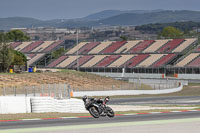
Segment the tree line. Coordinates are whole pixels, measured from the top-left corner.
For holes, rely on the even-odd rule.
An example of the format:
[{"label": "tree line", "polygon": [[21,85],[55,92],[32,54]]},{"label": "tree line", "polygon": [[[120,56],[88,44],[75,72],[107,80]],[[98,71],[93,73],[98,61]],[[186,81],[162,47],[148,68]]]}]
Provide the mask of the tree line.
[{"label": "tree line", "polygon": [[147,33],[151,33],[160,34],[165,27],[169,27],[170,26],[175,27],[175,28],[180,30],[184,33],[187,33],[192,30],[198,28],[200,28],[200,22],[197,22],[189,21],[187,22],[182,22],[166,23],[161,23],[149,24],[138,26],[135,27],[135,30],[141,31]]},{"label": "tree line", "polygon": [[20,66],[21,65],[25,65],[27,60],[25,55],[22,53],[13,49],[10,45],[11,42],[16,42],[29,41],[30,39],[30,37],[26,36],[22,31],[18,30],[13,30],[5,33],[3,32],[0,33],[0,72],[7,72],[10,67],[16,65]]}]

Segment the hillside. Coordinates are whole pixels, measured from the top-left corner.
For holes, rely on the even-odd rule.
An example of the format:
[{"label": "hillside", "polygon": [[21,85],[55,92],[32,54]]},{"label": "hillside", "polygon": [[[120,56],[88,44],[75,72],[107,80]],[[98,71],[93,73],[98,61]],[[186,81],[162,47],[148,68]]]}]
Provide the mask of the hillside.
[{"label": "hillside", "polygon": [[85,17],[84,18],[84,19],[95,20],[99,20],[107,18],[114,16],[115,16],[126,13],[142,14],[147,13],[159,12],[163,10],[159,9],[157,10],[130,10],[126,11],[116,10],[106,10],[96,13],[89,15]]},{"label": "hillside", "polygon": [[149,13],[139,14],[127,13],[115,16],[105,19],[98,21],[101,23],[105,25],[140,25],[152,23],[161,23],[174,22],[178,21],[182,22],[187,21],[192,21],[199,22],[200,20],[200,12],[198,11],[162,11],[160,12]]},{"label": "hillside", "polygon": [[104,25],[108,25],[112,26],[119,25],[134,25],[134,26],[153,23],[160,23],[179,22],[192,21],[196,22],[200,22],[200,11],[187,11],[183,10],[179,11],[168,11],[152,10],[154,11],[148,10],[142,10],[124,11],[112,10],[109,10],[94,14],[93,14],[83,18],[75,19],[64,20],[60,19],[54,20],[47,20],[45,21],[32,18],[20,17],[0,18],[0,30],[8,30],[11,28],[29,28],[33,26],[34,27],[88,27]]}]

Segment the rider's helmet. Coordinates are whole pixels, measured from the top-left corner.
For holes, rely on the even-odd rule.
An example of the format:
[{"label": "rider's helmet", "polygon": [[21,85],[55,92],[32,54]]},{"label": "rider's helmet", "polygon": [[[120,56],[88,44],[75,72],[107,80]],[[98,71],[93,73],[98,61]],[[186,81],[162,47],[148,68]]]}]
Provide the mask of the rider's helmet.
[{"label": "rider's helmet", "polygon": [[108,102],[110,98],[108,95],[105,99],[105,102]]},{"label": "rider's helmet", "polygon": [[85,103],[87,98],[88,100],[88,98],[85,94],[82,98],[82,99]]}]

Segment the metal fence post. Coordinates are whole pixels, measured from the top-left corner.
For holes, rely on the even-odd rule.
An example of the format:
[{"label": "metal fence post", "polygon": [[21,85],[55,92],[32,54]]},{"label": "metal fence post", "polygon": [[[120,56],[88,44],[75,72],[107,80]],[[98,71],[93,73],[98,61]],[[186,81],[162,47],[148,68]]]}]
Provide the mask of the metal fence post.
[{"label": "metal fence post", "polygon": [[42,84],[41,86],[42,96],[44,96],[44,85]]},{"label": "metal fence post", "polygon": [[36,86],[32,86],[33,92],[33,96],[35,97],[36,96],[35,87]]},{"label": "metal fence post", "polygon": [[3,94],[5,97],[6,93],[6,89],[4,84],[3,89]]},{"label": "metal fence post", "polygon": [[14,86],[13,88],[14,92],[14,96],[16,96],[16,87]]},{"label": "metal fence post", "polygon": [[56,84],[54,84],[54,98],[56,98]]},{"label": "metal fence post", "polygon": [[70,84],[68,84],[68,98],[70,99],[71,98],[70,94],[71,90]]},{"label": "metal fence post", "polygon": [[27,89],[24,85],[23,87],[25,91],[25,95],[27,98],[28,93],[27,95],[28,91],[27,93]]},{"label": "metal fence post", "polygon": [[66,85],[65,82],[63,88],[64,86],[64,96],[62,97],[66,98]]}]

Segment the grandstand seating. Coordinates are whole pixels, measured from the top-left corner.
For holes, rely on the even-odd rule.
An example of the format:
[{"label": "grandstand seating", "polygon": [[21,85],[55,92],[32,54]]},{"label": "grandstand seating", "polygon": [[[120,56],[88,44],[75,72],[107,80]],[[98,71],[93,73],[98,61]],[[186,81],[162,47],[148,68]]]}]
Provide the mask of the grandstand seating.
[{"label": "grandstand seating", "polygon": [[149,67],[150,66],[155,62],[160,59],[163,55],[164,54],[150,54],[148,58],[147,58],[139,64],[138,63],[137,67]]},{"label": "grandstand seating", "polygon": [[124,45],[114,52],[115,53],[125,53],[130,50],[130,49],[142,41],[140,40],[136,40],[138,41],[129,41]]},{"label": "grandstand seating", "polygon": [[20,51],[32,43],[33,42],[24,42],[22,43],[16,47],[14,49],[18,51]]},{"label": "grandstand seating", "polygon": [[134,67],[141,62],[146,59],[149,55],[150,54],[139,54],[141,55],[137,55],[137,56],[132,58],[132,59],[125,63],[125,67],[132,68]]},{"label": "grandstand seating", "polygon": [[49,64],[47,67],[55,67],[55,66],[63,61],[69,57],[67,56],[62,56],[60,57]]},{"label": "grandstand seating", "polygon": [[192,44],[198,40],[195,38],[191,38],[193,39],[185,39],[185,42],[184,42],[172,51],[173,52],[181,52],[191,45]]},{"label": "grandstand seating", "polygon": [[40,52],[46,52],[44,53],[52,51],[54,49],[60,45],[65,41],[61,40],[60,41],[56,41],[43,50]]},{"label": "grandstand seating", "polygon": [[81,48],[78,52],[80,54],[86,54],[92,49],[101,43],[97,42],[90,42],[92,43],[88,43]]},{"label": "grandstand seating", "polygon": [[90,67],[92,67],[102,60],[106,57],[108,56],[104,55],[95,55],[97,56],[93,56],[95,57],[93,58],[81,66],[81,67],[85,68]]},{"label": "grandstand seating", "polygon": [[85,45],[89,43],[90,42],[82,42],[80,43],[67,52],[66,54],[72,54],[76,53],[76,51],[80,49]]},{"label": "grandstand seating", "polygon": [[37,54],[32,58],[30,58],[32,59],[27,62],[28,66],[32,64],[41,58],[46,54],[43,53],[41,54]]},{"label": "grandstand seating", "polygon": [[152,67],[160,67],[165,65],[172,59],[177,55],[175,54],[168,54],[164,56],[153,64]]},{"label": "grandstand seating", "polygon": [[76,60],[78,60],[76,59],[81,57],[79,56],[69,56],[69,57],[57,65],[55,66],[58,68],[65,68]]},{"label": "grandstand seating", "polygon": [[107,67],[114,67],[112,68],[117,67],[121,67],[122,66],[123,68],[123,64],[135,56],[133,55],[120,55],[122,56]]},{"label": "grandstand seating", "polygon": [[138,44],[134,47],[129,50],[128,53],[141,53],[142,51],[156,41],[152,40],[144,40],[144,41]]},{"label": "grandstand seating", "polygon": [[187,66],[188,67],[199,67],[200,65],[200,56],[198,56],[194,59],[192,59],[194,60],[190,62]]},{"label": "grandstand seating", "polygon": [[[92,55],[88,56],[83,56],[78,59],[78,66],[80,66],[87,62],[89,60],[95,56],[90,56]],[[74,61],[74,62],[67,66],[67,68],[72,68],[77,67],[77,61]]]},{"label": "grandstand seating", "polygon": [[36,54],[28,54],[26,55],[30,58],[33,58]]},{"label": "grandstand seating", "polygon": [[194,59],[200,55],[200,53],[192,53],[190,54],[182,60],[175,65],[177,67],[183,67],[189,63]]},{"label": "grandstand seating", "polygon": [[109,41],[106,42],[102,42],[88,53],[91,54],[98,54],[99,53],[113,43]]},{"label": "grandstand seating", "polygon": [[184,39],[175,39],[171,41],[166,44],[158,50],[158,52],[163,53],[168,52],[172,52],[172,50],[180,45],[180,44],[184,42]]},{"label": "grandstand seating", "polygon": [[13,48],[13,49],[22,44],[22,42],[14,42],[9,45]]},{"label": "grandstand seating", "polygon": [[156,40],[155,42],[143,51],[143,53],[153,53],[154,52],[167,43],[169,40]]},{"label": "grandstand seating", "polygon": [[53,41],[46,41],[39,46],[32,50],[31,52],[42,52],[42,51],[53,43],[55,42]]},{"label": "grandstand seating", "polygon": [[114,42],[109,46],[99,53],[103,54],[107,54],[112,53],[121,47],[127,42],[125,41],[122,41],[118,42]]},{"label": "grandstand seating", "polygon": [[21,50],[21,52],[25,53],[30,52],[37,47],[43,43],[43,41],[35,41],[37,42],[32,42],[32,43]]},{"label": "grandstand seating", "polygon": [[112,55],[108,56],[101,61],[94,66],[96,67],[106,67],[120,57],[120,55]]}]

